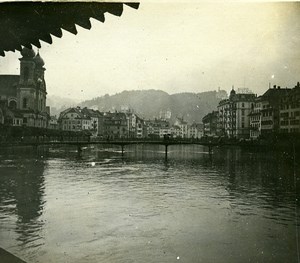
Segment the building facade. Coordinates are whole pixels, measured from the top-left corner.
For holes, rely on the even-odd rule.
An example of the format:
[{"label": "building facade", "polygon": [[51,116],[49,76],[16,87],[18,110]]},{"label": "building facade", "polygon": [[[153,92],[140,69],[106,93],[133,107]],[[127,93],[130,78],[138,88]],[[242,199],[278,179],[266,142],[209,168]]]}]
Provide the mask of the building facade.
[{"label": "building facade", "polygon": [[0,75],[0,104],[2,109],[8,108],[7,113],[11,113],[8,116],[4,115],[4,123],[7,116],[9,126],[12,118],[14,124],[20,125],[20,116],[22,116],[21,126],[22,125],[33,127],[47,128],[50,117],[49,113],[50,113],[46,106],[46,99],[47,93],[46,89],[44,60],[41,58],[40,53],[36,54],[33,49],[23,48],[21,52],[22,57],[20,59],[20,75]]},{"label": "building facade", "polygon": [[199,123],[193,123],[192,125],[188,126],[188,138],[191,139],[201,139],[199,138],[203,137],[203,124]]},{"label": "building facade", "polygon": [[280,129],[280,111],[281,99],[285,97],[289,94],[290,90],[291,89],[282,89],[279,85],[278,87],[274,86],[272,89],[268,89],[261,97],[261,136],[265,137],[272,133],[278,133]]},{"label": "building facade", "polygon": [[84,114],[80,108],[81,107],[75,107],[67,109],[65,111],[61,112],[61,113],[58,120],[59,125],[61,130],[66,131],[78,132],[85,131],[90,131],[91,129],[91,119],[88,115]]},{"label": "building facade", "polygon": [[126,114],[121,112],[116,112],[110,113],[112,112],[108,112],[103,114],[103,133],[101,136],[106,139],[117,139],[128,138],[129,136],[128,127],[128,123]]},{"label": "building facade", "polygon": [[180,128],[181,132],[180,137],[183,138],[188,138],[188,123],[182,118],[177,117],[175,121],[174,126],[176,126]]},{"label": "building facade", "polygon": [[169,133],[171,127],[169,122],[165,120],[159,119],[155,119],[153,120],[149,120],[145,121],[145,124],[147,128],[147,137],[152,138],[161,138],[165,135]]},{"label": "building facade", "polygon": [[216,136],[217,134],[218,115],[218,112],[216,111],[212,111],[214,112],[209,113],[202,118],[203,128],[203,136]]},{"label": "building facade", "polygon": [[233,88],[230,94],[229,99],[223,100],[219,102],[218,109],[218,135],[227,137],[232,138],[236,138],[238,139],[243,138],[245,139],[250,137],[250,118],[249,114],[254,106],[255,98],[256,98],[255,94],[249,93],[242,94],[236,93]]},{"label": "building facade", "polygon": [[283,133],[299,133],[300,131],[300,86],[299,81],[296,86],[288,92],[285,96],[281,98],[279,116],[280,114],[280,132]]},{"label": "building facade", "polygon": [[261,96],[260,96],[255,99],[253,108],[250,113],[249,115],[250,123],[250,139],[258,139],[261,133],[261,111],[262,107],[261,100]]},{"label": "building facade", "polygon": [[91,133],[92,136],[95,137],[99,135],[99,130],[101,130],[101,128],[99,124],[101,118],[101,114],[98,110],[90,109],[89,109],[85,107],[85,108],[82,109],[81,112],[86,118],[83,125],[83,129],[89,129]]}]

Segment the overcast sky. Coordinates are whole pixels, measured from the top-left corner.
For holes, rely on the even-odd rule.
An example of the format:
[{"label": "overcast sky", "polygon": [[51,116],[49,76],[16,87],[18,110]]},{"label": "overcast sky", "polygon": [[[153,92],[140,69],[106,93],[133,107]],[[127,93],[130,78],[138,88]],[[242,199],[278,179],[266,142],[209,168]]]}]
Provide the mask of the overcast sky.
[{"label": "overcast sky", "polygon": [[[86,30],[78,26],[78,35],[73,35],[64,30],[62,38],[53,37],[53,45],[42,42],[41,55],[45,61],[48,95],[56,95],[83,100],[107,94],[113,94],[125,90],[148,89],[160,89],[169,93],[186,92],[201,92],[221,88],[230,91],[232,84],[237,88],[244,86],[261,95],[268,87],[268,83],[291,87],[300,79],[300,3],[294,3],[180,3],[142,3],[138,10],[125,7],[122,16],[118,17],[107,14],[105,24],[92,19],[92,30]],[[19,74],[19,53],[8,52],[4,58],[0,57],[0,74]]]}]

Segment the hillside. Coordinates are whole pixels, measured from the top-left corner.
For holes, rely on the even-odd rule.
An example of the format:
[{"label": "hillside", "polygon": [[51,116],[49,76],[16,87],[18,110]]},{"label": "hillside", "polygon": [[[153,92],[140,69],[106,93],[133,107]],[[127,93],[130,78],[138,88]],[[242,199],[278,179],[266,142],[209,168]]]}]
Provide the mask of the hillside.
[{"label": "hillside", "polygon": [[69,98],[65,98],[53,95],[51,95],[47,97],[47,106],[50,106],[51,110],[51,115],[54,115],[59,116],[59,113],[67,108],[76,106],[80,103],[79,102]]},{"label": "hillside", "polygon": [[135,91],[124,91],[111,96],[107,95],[82,102],[80,106],[98,109],[101,111],[118,111],[130,109],[140,116],[146,119],[158,117],[161,111],[171,110],[172,115],[171,119],[174,120],[176,116],[181,117],[190,122],[196,121],[197,122],[201,122],[203,116],[211,111],[216,109],[220,99],[217,98],[217,91],[213,91],[200,93],[179,93],[170,95],[167,93],[160,90],[139,90]]}]

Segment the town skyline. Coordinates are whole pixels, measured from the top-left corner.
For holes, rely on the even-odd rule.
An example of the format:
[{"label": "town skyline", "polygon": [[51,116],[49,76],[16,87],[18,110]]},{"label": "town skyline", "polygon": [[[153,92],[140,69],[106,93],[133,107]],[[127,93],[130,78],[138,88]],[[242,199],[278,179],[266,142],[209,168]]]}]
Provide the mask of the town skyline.
[{"label": "town skyline", "polygon": [[[77,27],[78,32],[76,36],[64,31],[62,39],[54,38],[51,45],[42,42],[41,55],[45,60],[47,88],[48,94],[75,99],[82,101],[102,96],[106,94],[112,95],[127,90],[162,90],[170,94],[185,92],[199,93],[220,88],[229,92],[233,84],[236,89],[246,87],[259,95],[268,89],[269,83],[284,87],[291,87],[298,81],[299,69],[299,52],[297,48],[300,42],[297,32],[300,27],[297,18],[299,11],[299,3],[233,3],[227,4],[189,3],[184,5],[179,3],[158,4],[142,3],[138,11],[125,8],[123,14],[120,18],[107,15],[104,24],[91,19],[92,27],[90,31]],[[5,57],[0,59],[0,74],[19,74],[19,53],[7,52]]]},{"label": "town skyline", "polygon": [[127,2],[56,2],[45,0],[46,2],[25,1],[0,4],[0,168],[0,259],[11,262],[217,262],[299,262],[300,168],[300,3],[270,2],[256,3],[239,0],[235,2],[194,0],[143,0],[139,3]]}]

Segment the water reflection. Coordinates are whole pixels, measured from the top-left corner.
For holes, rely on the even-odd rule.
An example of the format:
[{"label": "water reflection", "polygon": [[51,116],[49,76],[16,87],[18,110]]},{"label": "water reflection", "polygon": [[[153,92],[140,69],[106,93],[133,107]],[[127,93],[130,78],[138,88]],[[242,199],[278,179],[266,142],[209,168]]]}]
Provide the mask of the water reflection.
[{"label": "water reflection", "polygon": [[[44,198],[44,165],[44,161],[40,159],[36,159],[36,153],[32,154],[30,151],[24,153],[27,154],[1,156],[0,171],[0,198],[1,228],[8,228],[11,223],[12,218],[15,218],[15,225],[16,241],[22,246],[38,246],[42,244],[41,230],[44,223],[39,219],[43,212]],[[17,244],[11,243],[12,247]]]},{"label": "water reflection", "polygon": [[103,146],[86,148],[79,157],[75,147],[53,148],[47,152],[17,153],[0,156],[0,239],[5,240],[4,245],[31,262],[172,262],[179,256],[183,262],[224,262],[225,257],[231,262],[296,262],[296,224],[295,211],[300,212],[298,202],[300,190],[298,159],[294,164],[293,156],[287,153],[247,151],[236,148],[216,148],[211,156],[205,147],[197,146],[170,146],[167,160],[163,146],[126,146],[123,157],[120,148]]}]

